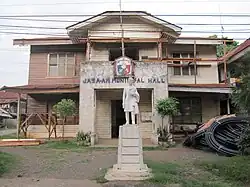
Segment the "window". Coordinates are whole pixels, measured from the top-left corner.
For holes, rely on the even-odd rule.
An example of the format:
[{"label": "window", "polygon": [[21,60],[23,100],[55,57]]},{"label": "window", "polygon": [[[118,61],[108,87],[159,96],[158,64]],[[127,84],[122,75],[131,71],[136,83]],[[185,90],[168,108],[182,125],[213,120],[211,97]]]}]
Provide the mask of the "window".
[{"label": "window", "polygon": [[178,124],[190,124],[200,122],[202,122],[202,113],[201,98],[197,97],[187,97],[183,98],[176,98],[178,99],[180,103],[179,108],[180,106],[179,111],[180,111],[179,115],[173,116],[173,123]]},{"label": "window", "polygon": [[56,54],[49,54],[49,70],[48,75],[52,77],[55,77],[60,76],[58,77],[65,76],[75,76],[75,58],[74,53],[60,53]]},{"label": "window", "polygon": [[[195,71],[193,63],[192,65],[188,65],[190,64],[190,62],[182,61],[173,61],[173,64],[182,64],[186,66],[178,67],[179,66],[173,67],[173,74],[176,75],[185,75],[183,76],[195,75]],[[173,53],[173,58],[194,58],[193,54],[191,53]]]}]

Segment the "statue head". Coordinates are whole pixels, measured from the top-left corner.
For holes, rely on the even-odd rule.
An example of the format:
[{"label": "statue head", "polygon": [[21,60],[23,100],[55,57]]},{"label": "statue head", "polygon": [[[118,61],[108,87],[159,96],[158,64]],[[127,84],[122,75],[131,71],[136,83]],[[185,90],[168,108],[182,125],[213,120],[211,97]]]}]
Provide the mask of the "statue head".
[{"label": "statue head", "polygon": [[128,79],[128,82],[131,87],[133,85],[135,81],[133,77],[131,75]]}]

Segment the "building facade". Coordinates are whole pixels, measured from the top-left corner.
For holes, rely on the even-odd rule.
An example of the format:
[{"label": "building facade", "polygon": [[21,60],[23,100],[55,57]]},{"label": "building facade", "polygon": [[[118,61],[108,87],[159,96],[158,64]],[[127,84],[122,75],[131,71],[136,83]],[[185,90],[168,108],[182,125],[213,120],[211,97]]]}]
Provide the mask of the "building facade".
[{"label": "building facade", "polygon": [[[91,132],[94,143],[101,139],[108,139],[117,138],[119,126],[123,124],[125,119],[121,104],[122,96],[122,89],[127,85],[126,78],[118,76],[119,63],[125,63],[134,75],[141,98],[139,105],[140,114],[137,120],[139,124],[143,138],[148,139],[155,143],[157,142],[157,129],[161,124],[161,119],[155,110],[155,104],[158,99],[171,96],[180,99],[180,113],[171,119],[171,131],[175,133],[185,131],[192,131],[198,123],[204,122],[217,115],[230,113],[229,97],[230,87],[226,82],[220,83],[219,61],[223,61],[216,57],[216,46],[223,43],[218,39],[191,37],[180,37],[182,28],[144,12],[122,12],[108,11],[95,16],[66,28],[69,38],[49,38],[17,39],[13,41],[15,45],[31,45],[29,77],[28,85],[16,87],[5,87],[6,90],[28,94],[28,101],[27,113],[41,113],[48,114],[52,113],[52,106],[63,98],[74,99],[79,109],[78,114],[68,119],[65,128],[65,136],[74,137],[78,131]],[[48,133],[44,125],[32,123],[28,129],[28,134],[33,137],[47,137]],[[124,58],[122,58],[121,40],[124,42]],[[57,133],[60,137],[61,125],[57,124]],[[121,28],[120,20],[121,16],[123,21]]]}]

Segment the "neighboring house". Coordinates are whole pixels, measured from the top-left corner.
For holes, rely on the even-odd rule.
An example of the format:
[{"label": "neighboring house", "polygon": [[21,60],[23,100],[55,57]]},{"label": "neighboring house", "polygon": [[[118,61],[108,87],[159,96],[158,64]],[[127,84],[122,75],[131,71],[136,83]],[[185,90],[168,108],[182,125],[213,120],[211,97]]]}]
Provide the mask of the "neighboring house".
[{"label": "neighboring house", "polygon": [[[17,93],[2,91],[0,91],[0,108],[1,108],[8,112],[15,118],[16,118],[17,112],[18,99],[18,95]],[[24,114],[26,113],[26,99],[24,95],[21,95],[21,113]]]},{"label": "neighboring house", "polygon": [[6,125],[4,119],[11,119],[12,117],[9,112],[5,111],[4,109],[0,108],[0,128],[7,126]]},{"label": "neighboring house", "polygon": [[[140,111],[140,117],[139,124],[143,138],[150,139],[156,143],[156,132],[161,122],[161,118],[156,112],[154,107],[157,99],[171,96],[176,97],[180,100],[180,113],[172,119],[172,131],[177,132],[182,128],[191,130],[195,128],[196,124],[204,122],[217,115],[230,113],[229,97],[230,87],[226,81],[220,83],[220,75],[218,63],[222,60],[216,58],[216,45],[224,43],[219,39],[195,37],[180,37],[182,28],[142,11],[125,11],[121,13],[123,24],[120,28],[120,13],[115,11],[108,11],[67,27],[68,38],[48,38],[18,39],[14,40],[14,45],[31,45],[30,52],[29,78],[28,85],[13,87],[5,87],[4,90],[28,94],[27,107],[27,113],[52,114],[52,105],[64,98],[69,98],[75,100],[79,109],[79,116],[69,121],[65,127],[65,136],[71,137],[76,135],[77,131],[92,132],[92,142],[104,139],[118,138],[118,127],[124,123],[125,117],[121,106],[122,92],[123,87],[127,85],[125,76],[131,73],[135,75],[138,89],[141,97],[139,105]],[[36,137],[48,137],[45,125],[32,123],[28,130],[30,135]],[[122,34],[125,45],[125,54],[126,58],[122,58],[121,42]],[[127,74],[122,73],[123,64]],[[59,124],[57,132],[62,132]]]}]

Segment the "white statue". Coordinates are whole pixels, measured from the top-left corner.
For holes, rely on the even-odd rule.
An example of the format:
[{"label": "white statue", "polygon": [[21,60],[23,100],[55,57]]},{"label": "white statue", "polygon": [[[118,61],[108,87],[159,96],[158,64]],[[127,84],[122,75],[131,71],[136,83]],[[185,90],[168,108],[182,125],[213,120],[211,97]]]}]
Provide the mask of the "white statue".
[{"label": "white statue", "polygon": [[[128,80],[129,86],[125,88],[124,87],[123,94],[123,106],[125,114],[126,121],[126,125],[129,124],[129,112],[131,112],[132,124],[135,124],[135,115],[139,114],[139,109],[138,105],[140,98],[140,96],[134,84],[135,82],[135,80],[131,77],[129,77]],[[138,122],[138,119],[137,120]]]}]

